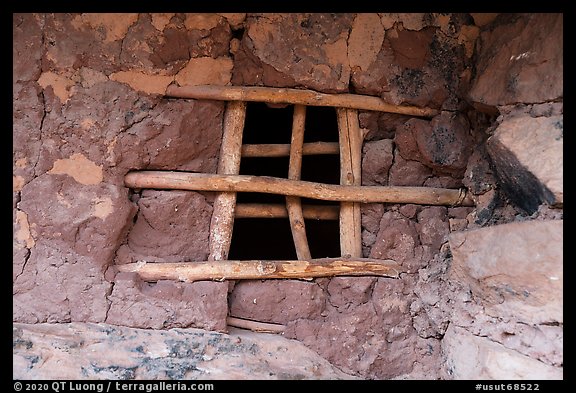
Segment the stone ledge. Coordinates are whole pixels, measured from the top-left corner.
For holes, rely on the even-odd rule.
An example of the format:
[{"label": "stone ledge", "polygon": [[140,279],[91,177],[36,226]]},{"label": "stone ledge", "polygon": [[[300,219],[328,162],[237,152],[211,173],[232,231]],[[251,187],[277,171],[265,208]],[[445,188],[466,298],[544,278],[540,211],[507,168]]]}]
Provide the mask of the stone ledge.
[{"label": "stone ledge", "polygon": [[510,349],[487,338],[474,335],[464,329],[451,324],[442,341],[442,352],[446,362],[447,372],[452,379],[459,380],[559,380],[563,379],[563,368],[550,366]]},{"label": "stone ledge", "polygon": [[130,380],[134,379],[163,380],[183,379],[192,380],[240,380],[255,379],[259,380],[322,379],[356,379],[356,377],[345,374],[299,342],[275,335],[232,329],[230,335],[197,329],[145,330],[105,324],[79,323],[59,324],[31,324],[13,323],[13,379],[111,379]]},{"label": "stone ledge", "polygon": [[459,281],[463,286],[468,287],[473,295],[480,300],[488,315],[508,319],[512,316],[518,320],[530,325],[539,324],[563,323],[563,220],[550,220],[546,221],[534,221],[516,222],[473,230],[453,233],[448,237],[454,260],[449,272],[451,281]]}]

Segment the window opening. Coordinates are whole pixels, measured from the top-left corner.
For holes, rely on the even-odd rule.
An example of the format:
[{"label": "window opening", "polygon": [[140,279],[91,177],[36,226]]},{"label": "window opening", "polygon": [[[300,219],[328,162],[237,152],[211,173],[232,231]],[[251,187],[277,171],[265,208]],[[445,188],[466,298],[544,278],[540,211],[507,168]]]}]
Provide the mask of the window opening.
[{"label": "window opening", "polygon": [[[232,260],[244,260],[263,259],[268,260],[297,259],[288,217],[268,219],[242,218],[235,217],[228,258]],[[291,140],[294,104],[279,109],[257,102],[247,104],[243,140],[243,145],[290,144]],[[311,256],[320,258],[340,256],[338,219],[320,220],[316,218],[305,219],[306,234]],[[306,112],[304,143],[338,143],[338,127],[335,108],[309,107]],[[319,154],[317,155],[304,155],[302,159],[301,180],[330,184],[339,184],[340,176],[339,154]],[[287,178],[289,165],[289,155],[282,157],[242,157],[239,174]],[[258,193],[237,193],[237,205],[250,204],[263,204],[286,205],[286,198],[281,195]],[[306,199],[309,204],[319,206],[329,205],[338,206],[337,202]]]},{"label": "window opening", "polygon": [[[459,190],[429,187],[361,186],[361,162],[362,134],[358,121],[358,110],[381,111],[428,118],[435,116],[439,110],[390,104],[377,97],[348,94],[325,94],[308,90],[259,87],[227,86],[168,86],[165,94],[169,97],[228,101],[224,119],[224,132],[217,174],[206,174],[170,171],[133,171],[124,176],[125,185],[134,189],[150,188],[216,192],[211,225],[210,254],[208,261],[190,261],[194,263],[136,263],[118,266],[119,271],[136,272],[145,280],[170,279],[188,281],[212,279],[297,278],[308,278],[341,275],[371,275],[397,277],[403,269],[392,261],[362,258],[360,208],[360,203],[412,203],[428,205],[474,206],[474,202],[463,187]],[[237,261],[228,259],[235,218],[266,219],[281,219],[287,216],[298,260],[281,260]],[[315,256],[326,252],[309,246],[306,234],[314,227],[313,233],[329,233],[330,230],[317,229],[310,219],[323,220],[319,226],[337,218],[339,225],[339,257],[327,259]],[[324,180],[311,182],[302,179],[320,174],[302,172],[309,154],[331,154],[339,157],[339,181],[331,184]],[[288,157],[288,177],[253,175],[244,175],[239,172],[249,170],[249,165],[241,166],[242,160],[263,155],[269,157]],[[330,132],[325,121],[306,116],[309,107],[320,108],[317,112],[335,112],[339,142],[320,142],[315,139],[321,132]],[[244,138],[245,123],[261,122],[260,117],[267,119],[263,123],[278,131],[265,134],[270,142],[255,144],[249,135]],[[286,204],[257,205],[237,202],[237,193],[275,194],[284,199]],[[247,102],[254,102],[282,109],[269,117],[254,115],[254,104],[250,113],[246,112]],[[280,117],[288,117],[291,110],[292,114],[289,143],[284,142],[286,130],[277,125]],[[261,234],[245,230],[241,236],[257,237]],[[312,205],[306,205],[308,198],[316,202]],[[322,239],[319,244],[331,242]],[[308,221],[309,227],[307,231],[304,224]],[[305,129],[308,124],[312,131]]]}]

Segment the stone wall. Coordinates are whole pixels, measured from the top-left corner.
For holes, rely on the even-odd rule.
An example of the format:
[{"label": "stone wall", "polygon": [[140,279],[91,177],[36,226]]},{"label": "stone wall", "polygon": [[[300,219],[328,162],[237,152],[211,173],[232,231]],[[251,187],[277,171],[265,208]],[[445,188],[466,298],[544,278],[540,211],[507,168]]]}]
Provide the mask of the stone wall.
[{"label": "stone wall", "polygon": [[[88,322],[154,329],[199,328],[226,333],[226,315],[286,325],[285,337],[296,339],[346,373],[369,379],[524,378],[535,370],[545,379],[562,376],[562,254],[557,251],[562,240],[563,185],[562,180],[562,14],[317,14],[14,14],[13,98],[14,102],[13,155],[13,321],[21,324]],[[354,93],[380,96],[387,102],[437,108],[441,113],[430,120],[385,113],[360,112],[360,123],[367,133],[363,147],[362,176],[364,185],[467,187],[476,201],[476,208],[381,204],[362,204],[362,239],[364,256],[396,260],[408,271],[398,279],[362,277],[302,280],[241,281],[233,285],[215,282],[178,283],[167,281],[147,284],[131,273],[117,273],[114,265],[139,261],[174,262],[206,259],[214,194],[208,193],[127,189],[121,180],[130,169],[161,169],[216,172],[225,104],[215,101],[166,99],[161,96],[170,83],[264,86],[306,88],[328,93]],[[506,366],[491,362],[494,356],[505,356]],[[465,353],[478,363],[460,362]]]},{"label": "stone wall", "polygon": [[[286,15],[251,15],[247,17],[245,34],[237,45],[232,83],[284,87],[305,87],[329,93],[350,92],[380,96],[388,102],[436,108],[442,112],[431,120],[415,119],[405,116],[371,112],[360,113],[361,125],[367,132],[363,152],[363,185],[388,185],[460,187],[468,159],[481,139],[482,129],[474,130],[465,113],[466,104],[463,93],[470,77],[472,49],[479,30],[469,15],[442,15],[420,14],[404,15],[376,14],[314,15],[290,14]],[[287,325],[286,335],[301,341],[344,370],[368,378],[437,378],[440,368],[440,334],[431,336],[414,327],[413,318],[427,319],[425,309],[411,311],[411,306],[418,298],[415,292],[419,269],[426,267],[445,242],[450,231],[450,216],[464,218],[471,209],[457,208],[371,204],[362,206],[363,252],[368,257],[396,260],[409,272],[399,280],[380,278],[349,278],[317,279],[312,282],[292,280],[236,283],[230,295],[230,312],[233,316]]]},{"label": "stone wall", "polygon": [[[563,16],[559,14],[525,14],[520,15],[500,15],[482,29],[478,42],[476,73],[469,93],[470,101],[482,111],[500,114],[488,131],[486,146],[493,178],[497,180],[495,189],[488,189],[480,195],[475,224],[466,231],[450,234],[449,241],[452,257],[446,283],[453,296],[444,307],[449,315],[450,325],[441,343],[446,375],[456,379],[563,379],[563,86]],[[474,178],[477,173],[469,166],[467,177]],[[517,213],[511,214],[513,205]]]},{"label": "stone wall", "polygon": [[[164,283],[154,288],[129,274],[115,274],[113,264],[154,257],[170,261],[205,259],[213,195],[180,192],[158,193],[152,192],[134,193],[125,187],[122,180],[127,171],[135,169],[164,169],[215,172],[222,133],[223,102],[162,99],[167,84],[176,81],[183,84],[203,83],[225,84],[230,82],[232,61],[228,50],[231,37],[231,23],[236,23],[239,15],[101,14],[14,14],[14,90],[14,298],[14,321],[27,323],[80,321],[117,323],[128,326],[154,328],[191,326],[222,331],[226,329],[227,287],[220,283]],[[184,236],[180,227],[184,223],[193,227],[196,237]],[[191,312],[188,305],[196,297],[208,299]]]}]

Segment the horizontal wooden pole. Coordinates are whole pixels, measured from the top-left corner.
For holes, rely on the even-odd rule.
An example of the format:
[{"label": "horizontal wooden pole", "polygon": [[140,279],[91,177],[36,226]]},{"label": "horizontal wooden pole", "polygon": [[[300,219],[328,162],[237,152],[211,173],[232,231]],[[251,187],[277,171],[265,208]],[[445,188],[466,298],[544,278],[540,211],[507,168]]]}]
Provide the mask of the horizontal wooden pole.
[{"label": "horizontal wooden pole", "polygon": [[125,177],[125,185],[130,188],[174,189],[198,191],[233,192],[251,192],[276,194],[302,197],[321,200],[370,203],[407,203],[429,205],[451,205],[474,206],[473,200],[467,196],[465,190],[424,187],[382,186],[345,186],[293,180],[272,177],[241,175],[225,175],[183,172],[159,171],[136,171],[128,173]]},{"label": "horizontal wooden pole", "polygon": [[253,331],[267,333],[283,333],[287,327],[284,325],[272,323],[267,323],[263,322],[228,316],[226,320],[228,325],[234,327],[251,330]]},{"label": "horizontal wooden pole", "polygon": [[[288,216],[286,205],[280,204],[236,204],[235,217],[238,218],[287,218]],[[338,220],[340,207],[338,206],[312,205],[302,205],[304,219],[325,220]]]},{"label": "horizontal wooden pole", "polygon": [[[242,157],[287,157],[290,153],[290,144],[244,144],[242,147]],[[312,142],[312,143],[303,143],[302,154],[305,155],[339,155],[339,144],[336,142]]]},{"label": "horizontal wooden pole", "polygon": [[221,261],[213,261],[170,263],[150,263],[142,262],[119,265],[115,265],[120,272],[136,272],[144,281],[174,280],[188,282],[208,280],[270,279],[290,279],[342,276],[379,276],[395,278],[399,278],[399,273],[403,272],[402,268],[393,261],[363,258],[350,259],[342,258],[324,258],[320,259],[274,261],[262,260],[234,261],[225,260]]},{"label": "horizontal wooden pole", "polygon": [[432,117],[438,114],[438,110],[430,108],[422,108],[411,106],[404,106],[387,103],[378,97],[352,94],[329,94],[321,93],[311,90],[284,88],[233,86],[215,86],[211,85],[183,86],[169,85],[166,91],[166,96],[180,98],[234,101],[252,101],[279,104],[297,104],[311,106],[324,106],[386,112],[422,117]]}]

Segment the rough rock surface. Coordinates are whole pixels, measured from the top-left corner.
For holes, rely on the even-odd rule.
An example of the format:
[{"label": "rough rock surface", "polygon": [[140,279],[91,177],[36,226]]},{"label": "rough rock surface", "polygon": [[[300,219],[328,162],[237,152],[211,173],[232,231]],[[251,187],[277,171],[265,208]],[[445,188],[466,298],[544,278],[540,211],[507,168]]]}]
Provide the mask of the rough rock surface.
[{"label": "rough rock surface", "polygon": [[473,296],[482,300],[486,313],[494,317],[507,318],[511,316],[530,325],[563,323],[563,220],[511,223],[474,230],[454,233],[450,234],[450,247],[454,258],[450,271],[451,279],[469,288]]},{"label": "rough rock surface", "polygon": [[461,91],[469,78],[469,59],[472,54],[471,49],[477,34],[477,27],[473,26],[471,19],[465,14],[444,15],[440,14],[415,14],[407,16],[380,14],[382,25],[386,28],[386,33],[380,50],[375,61],[365,70],[355,69],[353,73],[352,82],[356,91],[369,94],[376,93],[386,100],[398,104],[402,103],[420,106],[441,107],[445,109],[455,110],[459,107]]},{"label": "rough rock surface", "polygon": [[199,193],[173,190],[173,191],[144,190],[137,202],[139,213],[127,239],[127,243],[118,249],[116,256],[116,263],[130,263],[142,260],[148,262],[175,262],[206,261],[209,253],[208,243],[210,228],[210,221],[212,214],[212,207],[207,199],[213,199],[212,195],[205,196]]},{"label": "rough rock surface", "polygon": [[563,370],[542,363],[534,359],[509,349],[502,345],[485,338],[474,335],[459,327],[451,325],[448,329],[442,341],[442,351],[446,359],[447,371],[451,378],[458,380],[559,380],[563,379]]},{"label": "rough rock surface", "polygon": [[270,280],[258,283],[247,281],[243,281],[236,284],[230,298],[230,315],[248,318],[257,316],[258,320],[275,323],[284,324],[300,318],[317,318],[325,307],[326,295],[319,286],[314,283],[295,280]]},{"label": "rough rock surface", "polygon": [[[318,279],[311,283],[297,281],[291,282],[242,282],[236,285],[230,297],[231,314],[238,317],[263,321],[281,323],[287,325],[286,336],[298,339],[343,370],[369,379],[412,378],[435,379],[438,374],[439,344],[438,335],[427,335],[421,326],[415,329],[413,318],[428,322],[426,306],[414,311],[411,303],[418,301],[413,288],[415,283],[413,274],[409,274],[398,280],[366,277]],[[375,237],[371,257],[394,259],[412,273],[427,265],[429,260],[447,240],[449,225],[445,207],[422,207],[414,205],[407,205],[398,211],[384,212],[381,204],[373,204],[363,217],[365,229],[363,236],[366,245],[367,238]],[[360,355],[357,348],[362,348]]]},{"label": "rough rock surface", "polygon": [[330,14],[320,13],[306,14],[291,13],[287,14],[260,14],[248,17],[246,21],[247,27],[238,52],[236,53],[234,75],[231,83],[243,85],[261,85],[277,87],[288,87],[303,86],[320,91],[333,93],[347,91],[350,74],[347,52],[347,41],[353,14]]},{"label": "rough rock surface", "polygon": [[162,329],[174,327],[198,327],[211,330],[220,331],[226,331],[226,318],[228,313],[227,300],[227,283],[221,283],[205,281],[185,283],[162,280],[154,283],[143,282],[136,273],[126,273],[122,272],[115,275],[113,290],[108,297],[110,304],[106,317],[106,322],[126,326],[141,328]]},{"label": "rough rock surface", "polygon": [[249,379],[270,380],[318,379],[355,379],[336,368],[300,343],[277,335],[251,332],[235,329],[228,334],[195,329],[145,330],[105,324],[76,323],[64,324],[36,324],[32,325],[17,323],[13,325],[13,379],[30,380],[98,380],[106,379],[119,380],[245,380]]},{"label": "rough rock surface", "polygon": [[[323,13],[293,14],[259,14],[246,17],[246,35],[235,47],[235,62],[232,79],[232,84],[284,87],[304,87],[328,93],[354,91],[361,94],[380,95],[387,101],[398,104],[404,103],[422,106],[442,107],[453,110],[459,107],[461,92],[470,74],[469,61],[478,31],[471,18],[465,14],[442,15],[438,14],[327,14]],[[404,18],[411,21],[403,25]]]},{"label": "rough rock surface", "polygon": [[330,295],[330,299],[334,298],[334,303],[328,301],[320,319],[298,319],[290,322],[285,333],[289,337],[293,337],[302,342],[345,371],[370,379],[387,379],[414,374],[416,362],[428,370],[419,377],[433,379],[438,374],[434,364],[439,355],[439,348],[437,340],[425,340],[418,337],[412,325],[408,310],[413,299],[410,280],[396,280],[377,278],[336,278],[320,283]]},{"label": "rough rock surface", "polygon": [[517,14],[507,13],[500,15],[482,30],[478,42],[478,56],[476,76],[472,82],[469,94],[471,100],[484,105],[497,106],[519,103],[529,104],[562,99],[563,95],[563,13],[545,13]]},{"label": "rough rock surface", "polygon": [[[462,351],[477,351],[474,347],[489,345],[489,352],[493,352],[495,342],[502,345],[502,351],[508,354],[512,351],[522,355],[519,359],[529,359],[519,363],[511,371],[510,378],[531,373],[534,362],[555,368],[554,375],[562,372],[563,362],[563,220],[552,219],[516,222],[450,234],[450,246],[453,256],[444,288],[451,292],[451,298],[441,306],[445,313],[437,320],[450,320],[452,325],[466,330],[464,336],[474,335],[461,341],[449,351],[457,359]],[[477,369],[475,377],[482,378],[481,370]],[[485,344],[477,343],[487,339]],[[498,374],[503,379],[505,374]]]},{"label": "rough rock surface", "polygon": [[365,143],[363,149],[362,171],[364,175],[362,178],[362,185],[387,185],[389,172],[393,162],[394,157],[393,154],[394,145],[392,140],[388,139],[384,139]]},{"label": "rough rock surface", "polygon": [[512,202],[526,211],[530,214],[537,210],[538,206],[544,202],[551,206],[563,204],[563,116],[539,117],[533,117],[526,114],[515,116],[506,116],[498,126],[493,134],[487,141],[487,150],[490,155],[493,166],[503,188]]},{"label": "rough rock surface", "polygon": [[440,173],[451,173],[455,175],[462,174],[467,164],[469,157],[473,151],[474,141],[471,135],[468,121],[464,115],[443,112],[429,121],[414,118],[407,121],[396,133],[394,140],[402,157],[408,160],[417,161]]},{"label": "rough rock surface", "polygon": [[[189,79],[191,63],[197,65],[208,59],[226,62],[231,34],[227,19],[218,15],[202,15],[96,14],[15,14],[13,18],[14,54],[13,203],[14,207],[13,288],[14,321],[34,323],[80,321],[103,322],[151,295],[139,292],[146,287],[121,280],[115,286],[113,263],[141,258],[158,259],[182,258],[201,259],[206,255],[206,241],[211,213],[211,199],[200,195],[181,197],[139,195],[123,186],[123,177],[131,169],[163,169],[215,172],[221,138],[224,103],[219,102],[184,100],[163,100],[160,96],[171,81]],[[205,297],[207,308],[195,316],[180,313],[178,303],[162,302],[163,312],[155,316],[157,322],[146,321],[147,314],[127,313],[121,323],[131,326],[195,326],[222,330],[225,326],[227,286],[217,283],[204,283],[201,290],[187,289],[183,298],[194,292]],[[169,225],[191,226],[198,238],[190,242],[190,232]],[[174,43],[189,40],[185,52]],[[172,249],[158,247],[159,243],[166,244],[171,235]],[[165,212],[169,221],[161,221]]]}]

